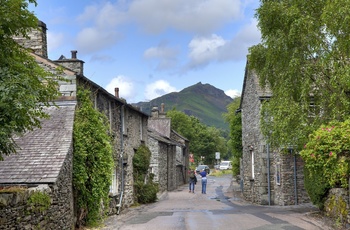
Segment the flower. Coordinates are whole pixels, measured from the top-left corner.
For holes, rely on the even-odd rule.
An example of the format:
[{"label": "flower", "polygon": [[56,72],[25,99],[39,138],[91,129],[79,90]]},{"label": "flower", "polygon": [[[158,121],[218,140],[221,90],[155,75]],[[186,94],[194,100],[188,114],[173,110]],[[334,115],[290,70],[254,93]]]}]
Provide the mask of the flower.
[{"label": "flower", "polygon": [[332,156],[334,154],[331,152],[330,151],[329,156]]}]

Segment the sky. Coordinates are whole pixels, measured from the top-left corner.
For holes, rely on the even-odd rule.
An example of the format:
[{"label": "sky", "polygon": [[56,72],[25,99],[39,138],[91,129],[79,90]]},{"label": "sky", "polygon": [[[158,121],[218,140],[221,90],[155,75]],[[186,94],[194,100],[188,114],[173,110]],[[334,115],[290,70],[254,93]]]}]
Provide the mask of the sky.
[{"label": "sky", "polygon": [[58,60],[61,54],[70,59],[72,50],[77,50],[77,58],[84,61],[84,75],[114,95],[114,88],[119,87],[119,96],[125,99],[130,103],[145,102],[172,92],[178,92],[197,83],[208,84],[220,89],[233,98],[241,95],[247,55],[249,47],[259,43],[261,37],[254,14],[259,5],[259,0],[120,0],[116,1],[94,0],[37,0],[38,6],[30,5],[29,10],[34,12],[37,18],[47,24],[48,55],[51,60]]}]

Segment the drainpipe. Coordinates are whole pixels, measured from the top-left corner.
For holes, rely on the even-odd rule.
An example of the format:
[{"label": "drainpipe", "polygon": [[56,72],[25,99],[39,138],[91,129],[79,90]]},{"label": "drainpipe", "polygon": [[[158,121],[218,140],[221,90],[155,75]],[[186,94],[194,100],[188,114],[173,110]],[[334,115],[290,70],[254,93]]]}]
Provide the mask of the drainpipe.
[{"label": "drainpipe", "polygon": [[[294,188],[295,192],[294,190],[295,200],[295,205],[299,204],[298,203],[298,199],[297,188],[297,183],[296,168],[296,154],[294,154]],[[291,153],[293,153],[293,151],[291,148]]]},{"label": "drainpipe", "polygon": [[121,177],[121,191],[119,200],[119,204],[117,206],[118,210],[117,211],[117,215],[119,215],[122,204],[124,189],[124,180],[125,182],[124,173],[124,169],[123,154],[124,150],[123,145],[123,124],[124,110],[124,106],[123,104],[120,108],[120,119],[121,123],[120,128],[120,132],[121,148],[120,159]]},{"label": "drainpipe", "polygon": [[271,204],[271,193],[270,178],[270,159],[269,144],[267,144],[267,157],[268,173],[268,203],[270,207]]}]

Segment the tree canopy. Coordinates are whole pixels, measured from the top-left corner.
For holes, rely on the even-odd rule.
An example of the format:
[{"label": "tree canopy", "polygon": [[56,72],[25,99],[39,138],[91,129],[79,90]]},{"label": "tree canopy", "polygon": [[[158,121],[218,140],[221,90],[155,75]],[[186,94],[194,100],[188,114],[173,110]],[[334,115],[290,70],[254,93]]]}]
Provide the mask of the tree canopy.
[{"label": "tree canopy", "polygon": [[227,107],[228,112],[224,114],[225,121],[229,124],[230,130],[230,134],[229,147],[231,148],[233,156],[233,162],[232,160],[233,168],[233,174],[237,176],[240,172],[240,157],[241,159],[243,153],[242,140],[242,126],[241,113],[237,113],[237,108],[238,110],[240,106],[240,102],[241,98],[239,97],[233,100]]},{"label": "tree canopy", "polygon": [[195,161],[198,163],[201,159],[199,158],[204,157],[203,163],[208,164],[214,163],[215,159],[215,152],[219,152],[223,155],[227,154],[227,150],[226,141],[224,137],[222,137],[220,130],[214,127],[209,127],[201,123],[199,119],[193,116],[189,116],[182,112],[174,109],[167,112],[167,116],[171,118],[171,128],[183,136],[187,138],[190,142],[190,152],[194,154]]},{"label": "tree canopy", "polygon": [[262,118],[261,123],[263,132],[272,145],[296,145],[300,148],[306,143],[307,135],[321,125],[333,120],[343,121],[349,117],[350,101],[350,67],[349,63],[350,45],[349,40],[350,32],[349,1],[345,0],[331,1],[317,0],[313,1],[285,0],[262,0],[260,7],[255,11],[262,37],[261,43],[250,48],[249,61],[249,68],[257,73],[261,85],[269,88],[272,92],[272,98],[263,105]]},{"label": "tree canopy", "polygon": [[28,10],[28,4],[36,4],[36,0],[0,0],[0,125],[0,160],[2,160],[4,155],[10,154],[16,152],[16,145],[13,139],[13,135],[19,135],[36,127],[40,127],[40,119],[47,117],[43,110],[43,106],[48,106],[50,102],[57,96],[57,83],[53,77],[53,74],[42,69],[36,62],[30,52],[17,44],[13,39],[14,36],[20,36],[28,38],[28,32],[38,27],[38,20],[33,13]]}]

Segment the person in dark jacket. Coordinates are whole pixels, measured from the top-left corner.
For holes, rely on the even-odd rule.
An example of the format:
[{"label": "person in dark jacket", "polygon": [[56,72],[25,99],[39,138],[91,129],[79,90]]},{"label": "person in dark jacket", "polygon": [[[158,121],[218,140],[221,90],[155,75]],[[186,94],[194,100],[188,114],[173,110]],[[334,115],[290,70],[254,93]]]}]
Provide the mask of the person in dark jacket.
[{"label": "person in dark jacket", "polygon": [[189,192],[192,193],[190,192],[194,193],[195,185],[197,182],[197,178],[194,170],[192,170],[190,171],[189,182]]},{"label": "person in dark jacket", "polygon": [[206,194],[206,189],[207,181],[207,177],[206,179],[207,174],[205,170],[204,169],[200,172],[200,176],[203,178],[201,179],[202,185],[202,194]]}]

